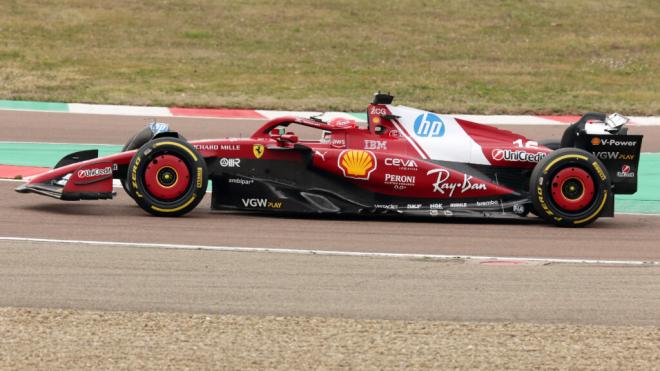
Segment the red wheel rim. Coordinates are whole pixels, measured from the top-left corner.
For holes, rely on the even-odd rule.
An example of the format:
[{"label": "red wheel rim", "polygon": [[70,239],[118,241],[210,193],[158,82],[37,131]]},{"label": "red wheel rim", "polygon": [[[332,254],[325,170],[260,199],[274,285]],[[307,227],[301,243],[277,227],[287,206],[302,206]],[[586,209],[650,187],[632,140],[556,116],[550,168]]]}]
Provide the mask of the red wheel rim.
[{"label": "red wheel rim", "polygon": [[551,192],[552,198],[556,205],[561,208],[568,211],[577,211],[585,208],[589,206],[595,197],[595,185],[592,177],[588,172],[581,168],[577,167],[568,167],[559,171],[552,180],[551,187]]},{"label": "red wheel rim", "polygon": [[185,163],[178,157],[173,155],[165,154],[153,158],[147,166],[144,175],[144,184],[147,191],[154,197],[165,200],[171,200],[176,199],[186,193],[190,180],[190,173]]}]

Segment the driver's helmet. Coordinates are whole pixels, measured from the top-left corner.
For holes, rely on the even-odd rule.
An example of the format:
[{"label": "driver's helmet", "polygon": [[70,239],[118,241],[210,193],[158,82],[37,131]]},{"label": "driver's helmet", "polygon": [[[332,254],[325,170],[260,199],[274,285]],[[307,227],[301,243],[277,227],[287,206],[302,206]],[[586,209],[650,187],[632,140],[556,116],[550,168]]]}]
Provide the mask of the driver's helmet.
[{"label": "driver's helmet", "polygon": [[327,125],[340,128],[355,128],[358,126],[357,125],[356,121],[352,119],[346,118],[337,117],[329,121]]}]

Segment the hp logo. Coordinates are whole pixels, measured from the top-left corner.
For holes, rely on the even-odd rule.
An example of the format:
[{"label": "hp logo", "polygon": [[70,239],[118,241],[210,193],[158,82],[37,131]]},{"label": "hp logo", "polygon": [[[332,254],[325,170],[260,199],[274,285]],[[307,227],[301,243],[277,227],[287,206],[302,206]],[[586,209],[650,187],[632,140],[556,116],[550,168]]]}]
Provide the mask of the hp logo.
[{"label": "hp logo", "polygon": [[420,115],[415,119],[414,126],[414,130],[416,134],[421,137],[442,137],[445,133],[445,126],[442,120],[436,115],[432,113],[425,113]]}]

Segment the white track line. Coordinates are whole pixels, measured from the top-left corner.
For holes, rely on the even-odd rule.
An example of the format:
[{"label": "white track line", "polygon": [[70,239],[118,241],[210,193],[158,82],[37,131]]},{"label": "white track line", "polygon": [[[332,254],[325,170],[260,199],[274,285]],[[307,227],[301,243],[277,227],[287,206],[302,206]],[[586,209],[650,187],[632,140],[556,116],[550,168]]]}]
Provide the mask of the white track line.
[{"label": "white track line", "polygon": [[[58,111],[38,110],[17,109],[5,108],[0,108],[0,111],[32,112],[40,113],[57,114],[89,115],[99,114],[97,115],[120,116],[125,116],[152,119],[157,117],[174,118],[172,119],[181,118],[185,118],[207,120],[226,120],[249,121],[267,121],[267,118],[257,118],[235,117],[204,116],[188,115],[179,115],[175,116],[171,115],[164,116],[140,114],[108,113],[73,112]],[[92,121],[88,124],[94,124]]]},{"label": "white track line", "polygon": [[40,243],[73,244],[92,246],[114,246],[134,248],[147,248],[193,250],[236,252],[252,252],[309,255],[359,257],[394,258],[440,260],[457,260],[512,261],[583,264],[618,265],[632,265],[636,266],[645,265],[660,266],[660,261],[622,260],[572,259],[554,258],[512,257],[457,255],[427,254],[389,253],[367,252],[352,252],[328,250],[295,249],[277,248],[253,247],[216,246],[200,245],[147,243],[104,241],[70,240],[0,236],[0,241],[35,242]]},{"label": "white track line", "polygon": [[108,115],[137,116],[169,117],[173,117],[173,115],[168,108],[164,107],[131,106],[125,105],[105,105],[89,104],[71,103],[68,105],[69,109],[69,113],[91,114]]}]

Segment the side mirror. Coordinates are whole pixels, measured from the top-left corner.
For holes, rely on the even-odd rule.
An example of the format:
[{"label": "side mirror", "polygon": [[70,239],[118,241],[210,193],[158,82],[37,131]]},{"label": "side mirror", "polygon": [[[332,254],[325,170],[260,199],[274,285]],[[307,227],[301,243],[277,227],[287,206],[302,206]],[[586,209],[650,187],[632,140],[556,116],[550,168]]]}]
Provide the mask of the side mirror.
[{"label": "side mirror", "polygon": [[269,133],[269,136],[272,138],[279,140],[282,135],[285,134],[285,129],[283,128],[274,128],[276,129],[272,129]]}]

